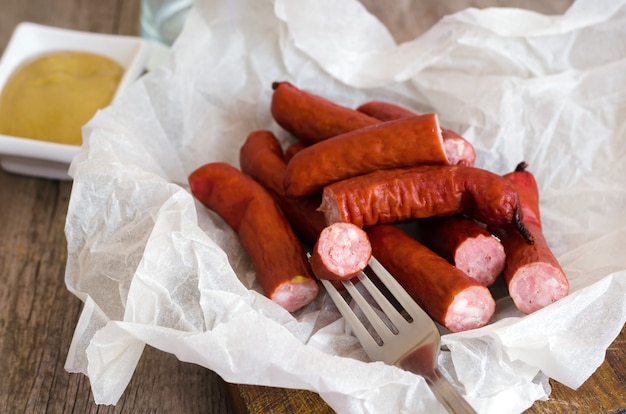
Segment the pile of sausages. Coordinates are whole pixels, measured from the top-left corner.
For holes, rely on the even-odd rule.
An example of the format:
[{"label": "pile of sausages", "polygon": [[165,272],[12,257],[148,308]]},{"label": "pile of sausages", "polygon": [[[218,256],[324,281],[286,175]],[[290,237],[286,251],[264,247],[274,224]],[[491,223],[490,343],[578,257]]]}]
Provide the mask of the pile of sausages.
[{"label": "pile of sausages", "polygon": [[[417,114],[397,105],[378,101],[368,102],[355,109],[339,105],[325,98],[300,89],[287,82],[275,82],[270,111],[277,124],[295,137],[295,143],[284,150],[275,135],[269,129],[251,132],[240,149],[240,169],[218,161],[201,166],[189,176],[191,191],[200,202],[223,218],[237,233],[250,258],[265,294],[291,312],[310,304],[318,295],[318,278],[337,280],[352,278],[366,267],[371,255],[375,256],[433,319],[454,333],[480,327],[489,322],[495,310],[495,301],[488,287],[502,275],[517,309],[527,314],[542,308],[568,294],[568,281],[542,234],[537,183],[522,161],[513,172],[502,176],[474,166],[475,152],[473,146],[457,133],[440,127],[437,114]],[[409,233],[400,224],[415,223],[418,231]],[[313,246],[310,261],[303,246]]]}]

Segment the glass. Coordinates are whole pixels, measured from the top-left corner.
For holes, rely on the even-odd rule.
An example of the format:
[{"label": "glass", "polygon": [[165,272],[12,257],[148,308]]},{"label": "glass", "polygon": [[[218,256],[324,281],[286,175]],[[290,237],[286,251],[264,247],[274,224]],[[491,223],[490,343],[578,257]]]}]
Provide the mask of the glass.
[{"label": "glass", "polygon": [[195,0],[141,0],[140,33],[143,38],[154,40],[158,41],[169,46],[175,41],[181,31],[187,15]]}]

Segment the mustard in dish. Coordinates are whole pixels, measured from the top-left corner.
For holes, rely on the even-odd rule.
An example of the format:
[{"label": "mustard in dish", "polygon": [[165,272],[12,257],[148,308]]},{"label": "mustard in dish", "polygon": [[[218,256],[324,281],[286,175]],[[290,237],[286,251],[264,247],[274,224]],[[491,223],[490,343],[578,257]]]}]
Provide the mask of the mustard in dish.
[{"label": "mustard in dish", "polygon": [[120,64],[104,56],[92,53],[67,51],[50,53],[41,56],[23,65],[14,72],[8,80],[0,95],[0,133],[8,135],[74,145],[80,145],[82,141],[81,127],[89,121],[98,110],[110,104],[123,74],[124,70]]}]

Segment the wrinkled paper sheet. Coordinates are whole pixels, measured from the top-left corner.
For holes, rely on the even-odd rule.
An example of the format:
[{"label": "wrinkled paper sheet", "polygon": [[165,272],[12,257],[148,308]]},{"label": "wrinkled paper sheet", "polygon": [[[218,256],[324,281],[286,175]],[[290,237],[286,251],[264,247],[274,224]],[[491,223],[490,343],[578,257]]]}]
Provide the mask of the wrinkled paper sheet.
[{"label": "wrinkled paper sheet", "polygon": [[563,16],[546,16],[518,9],[469,9],[444,18],[431,29],[412,41],[396,44],[387,29],[354,0],[260,1],[198,1],[165,65],[146,74],[115,104],[97,114],[84,130],[86,142],[70,168],[74,181],[66,225],[68,244],[66,287],[85,303],[67,359],[66,369],[88,375],[97,404],[116,404],[129,381],[146,343],[214,371],[229,382],[315,390],[338,413],[443,412],[422,378],[378,362],[371,363],[325,294],[302,311],[291,315],[261,295],[248,260],[231,228],[192,199],[186,180],[190,172],[206,162],[225,161],[238,166],[238,148],[253,129],[272,129],[286,145],[292,139],[273,122],[269,112],[272,81],[283,80],[353,108],[371,98],[397,102],[421,112],[436,111],[443,125],[464,135],[477,149],[477,166],[504,174],[526,159],[539,184],[545,234],[571,282],[571,296],[529,316],[521,315],[506,297],[499,301],[493,324],[470,332],[444,335],[440,361],[447,376],[466,391],[468,401],[482,413],[517,413],[550,394],[548,376],[572,388],[580,386],[603,361],[605,351],[623,327],[626,317],[626,219],[623,213],[626,202],[626,1],[578,0]]}]

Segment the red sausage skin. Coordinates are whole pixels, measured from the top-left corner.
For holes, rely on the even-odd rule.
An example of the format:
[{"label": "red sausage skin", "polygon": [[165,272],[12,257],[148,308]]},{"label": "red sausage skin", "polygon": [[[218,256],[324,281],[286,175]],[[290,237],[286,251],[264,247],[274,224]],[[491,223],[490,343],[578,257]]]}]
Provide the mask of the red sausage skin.
[{"label": "red sausage skin", "polygon": [[298,151],[288,163],[284,183],[286,196],[295,197],[312,194],[320,191],[324,186],[343,179],[383,169],[423,164],[449,164],[445,154],[437,116],[433,114],[426,114],[377,124],[333,137]]},{"label": "red sausage skin", "polygon": [[[274,82],[272,86],[274,90],[271,105],[271,113],[276,122],[284,129],[301,140],[303,145],[311,145],[356,130],[378,124],[382,121],[388,121],[417,116],[413,112],[396,105],[375,101],[363,105],[356,110],[337,104],[323,97],[300,89],[288,82]],[[446,163],[473,166],[475,158],[475,154],[473,146],[461,136],[450,130],[441,127],[440,133],[443,140],[442,145],[444,149]],[[288,151],[287,155],[289,160],[292,154]],[[431,145],[427,140],[424,145]]]},{"label": "red sausage skin", "polygon": [[377,119],[384,121],[399,119],[416,115],[416,113],[402,106],[382,101],[372,100],[374,101],[369,101],[359,106],[356,110]]},{"label": "red sausage skin", "polygon": [[371,257],[371,247],[368,236],[361,228],[349,223],[334,223],[322,230],[311,255],[310,261],[313,272],[319,279],[334,280],[348,280],[359,274],[367,265]]},{"label": "red sausage skin", "polygon": [[441,257],[411,237],[402,230],[392,225],[378,225],[367,230],[372,247],[373,254],[427,313],[436,321],[444,326],[452,332],[458,332],[481,327],[487,324],[495,312],[495,302],[489,290],[468,276]]},{"label": "red sausage skin", "polygon": [[569,291],[569,283],[559,263],[549,247],[542,230],[539,209],[539,193],[534,176],[526,170],[526,163],[520,163],[515,171],[503,177],[517,189],[526,219],[526,225],[533,235],[535,240],[534,244],[529,245],[522,240],[516,232],[510,231],[501,231],[500,235],[507,257],[503,275],[508,287],[509,293],[516,307],[525,314],[530,314],[568,295]]},{"label": "red sausage skin", "polygon": [[317,281],[313,277],[303,248],[277,204],[263,187],[237,169],[225,163],[209,163],[195,170],[189,177],[192,194],[205,206],[220,215],[238,234],[243,247],[248,254],[256,272],[256,276],[266,296],[292,313],[315,299],[318,293]]},{"label": "red sausage skin", "polygon": [[270,192],[282,210],[297,233],[308,243],[313,246],[317,240],[321,231],[326,227],[326,222],[322,213],[316,210],[320,203],[319,195],[306,197],[290,198],[285,196],[283,184],[286,168],[286,164],[280,143],[272,131],[260,130],[250,133],[240,150],[240,164],[242,171],[252,177]]},{"label": "red sausage skin", "polygon": [[378,123],[378,120],[351,108],[339,105],[325,98],[300,89],[288,82],[274,82],[272,86],[273,90],[271,105],[271,113],[275,121],[283,128],[307,144],[310,145],[344,133]]},{"label": "red sausage skin", "polygon": [[[460,135],[453,131],[445,128],[441,128],[443,143],[448,160],[451,165],[458,165],[473,166],[475,161],[476,156],[474,148],[471,143]],[[389,121],[413,116],[417,113],[398,105],[381,101],[370,101],[356,108],[358,111],[383,121]]]},{"label": "red sausage skin", "polygon": [[284,153],[284,159],[287,164],[299,151],[300,151],[307,147],[305,143],[301,141],[297,141],[297,142],[290,144],[286,149]]},{"label": "red sausage skin", "polygon": [[479,221],[497,227],[512,224],[528,243],[532,243],[532,236],[525,227],[518,194],[510,183],[498,175],[488,171],[472,167],[458,166],[430,166],[424,165],[414,167],[382,170],[336,182],[324,188],[320,210],[324,213],[327,223],[340,221],[349,222],[364,227],[419,218],[457,214],[466,214]]}]

